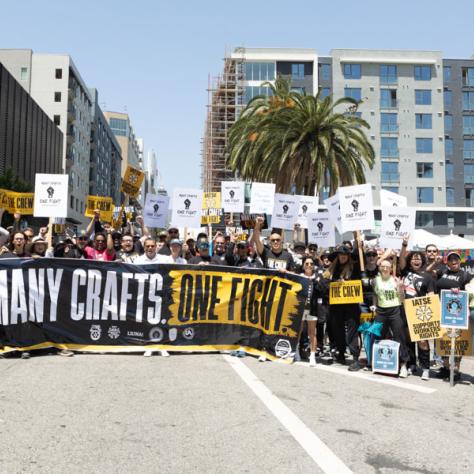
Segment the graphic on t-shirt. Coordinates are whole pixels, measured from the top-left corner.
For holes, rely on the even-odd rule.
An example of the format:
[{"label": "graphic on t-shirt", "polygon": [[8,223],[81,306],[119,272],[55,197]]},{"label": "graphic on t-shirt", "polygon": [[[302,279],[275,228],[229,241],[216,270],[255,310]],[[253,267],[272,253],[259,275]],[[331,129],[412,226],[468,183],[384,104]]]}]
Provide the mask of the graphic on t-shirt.
[{"label": "graphic on t-shirt", "polygon": [[287,261],[285,260],[278,259],[272,258],[268,258],[267,260],[267,264],[269,269],[286,269],[287,267]]}]

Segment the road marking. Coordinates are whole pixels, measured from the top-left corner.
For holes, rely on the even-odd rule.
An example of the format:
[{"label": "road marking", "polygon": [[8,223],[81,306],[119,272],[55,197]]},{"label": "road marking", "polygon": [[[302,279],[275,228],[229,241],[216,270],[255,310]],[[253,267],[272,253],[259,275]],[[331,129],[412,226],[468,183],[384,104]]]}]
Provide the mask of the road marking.
[{"label": "road marking", "polygon": [[225,359],[242,379],[262,402],[273,414],[277,419],[290,433],[320,468],[326,473],[343,474],[352,472],[329,448],[326,444],[317,437],[286,405],[272,393],[244,363],[237,358],[226,355],[222,355]]},{"label": "road marking", "polygon": [[437,391],[436,389],[417,385],[400,381],[399,379],[394,379],[386,377],[386,376],[369,373],[359,372],[351,372],[346,369],[341,369],[334,367],[321,364],[317,364],[316,367],[310,367],[309,364],[302,362],[296,362],[295,365],[302,366],[312,370],[320,370],[345,376],[352,377],[373,382],[392,386],[425,394],[431,394]]}]

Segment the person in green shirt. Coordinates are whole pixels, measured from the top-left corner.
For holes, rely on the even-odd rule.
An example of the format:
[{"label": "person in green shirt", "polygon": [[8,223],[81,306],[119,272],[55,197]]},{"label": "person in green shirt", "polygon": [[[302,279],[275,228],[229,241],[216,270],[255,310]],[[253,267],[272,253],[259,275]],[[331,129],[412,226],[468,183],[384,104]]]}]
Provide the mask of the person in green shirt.
[{"label": "person in green shirt", "polygon": [[409,356],[404,325],[401,315],[402,294],[403,295],[400,279],[392,275],[392,263],[389,259],[385,259],[380,262],[379,266],[380,274],[375,278],[374,285],[374,294],[373,301],[374,307],[371,309],[376,311],[375,322],[381,322],[383,325],[381,335],[384,340],[390,328],[394,340],[400,344],[399,352],[400,364],[400,368],[399,377],[406,378],[408,374],[407,365]]}]

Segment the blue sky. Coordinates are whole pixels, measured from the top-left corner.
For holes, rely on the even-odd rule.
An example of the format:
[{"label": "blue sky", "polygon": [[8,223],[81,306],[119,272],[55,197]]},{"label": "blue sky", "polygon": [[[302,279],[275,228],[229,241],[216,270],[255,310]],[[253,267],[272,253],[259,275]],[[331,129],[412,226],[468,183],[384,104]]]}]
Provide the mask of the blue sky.
[{"label": "blue sky", "polygon": [[106,110],[128,111],[137,134],[144,138],[146,149],[153,148],[156,152],[164,184],[170,190],[174,187],[200,187],[201,140],[206,113],[208,76],[221,72],[224,53],[237,46],[256,47],[294,47],[315,48],[320,55],[328,54],[332,48],[360,48],[442,50],[445,57],[471,57],[474,53],[472,38],[472,23],[474,7],[472,0],[463,0],[450,3],[438,0],[400,0],[389,3],[378,0],[284,1],[261,2],[245,0],[195,1],[103,0],[72,2],[62,0],[24,1],[18,0],[3,8],[0,32],[0,48],[31,48],[36,52],[67,53],[71,55],[86,83],[99,90],[100,100]]}]

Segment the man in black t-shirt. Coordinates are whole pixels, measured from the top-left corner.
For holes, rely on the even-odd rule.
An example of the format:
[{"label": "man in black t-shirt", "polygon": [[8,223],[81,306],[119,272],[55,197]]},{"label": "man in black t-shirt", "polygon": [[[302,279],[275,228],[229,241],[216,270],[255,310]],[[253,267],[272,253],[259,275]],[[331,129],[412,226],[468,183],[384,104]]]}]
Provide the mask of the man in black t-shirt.
[{"label": "man in black t-shirt", "polygon": [[292,255],[287,251],[283,249],[283,241],[282,236],[280,233],[273,231],[270,236],[270,249],[264,246],[260,239],[262,225],[264,221],[263,217],[259,216],[256,220],[255,228],[250,240],[251,242],[255,243],[257,251],[263,262],[265,268],[274,269],[283,272],[289,271],[292,272],[295,268],[295,264]]}]

